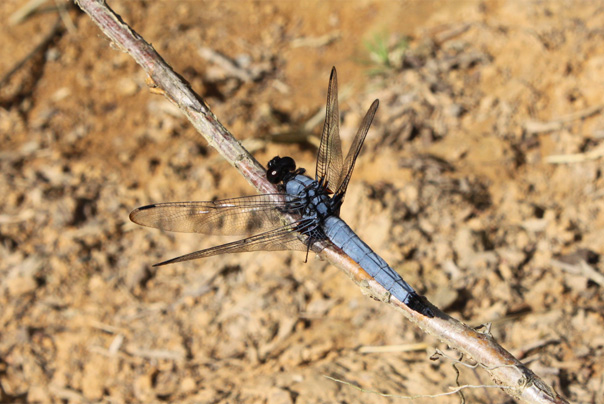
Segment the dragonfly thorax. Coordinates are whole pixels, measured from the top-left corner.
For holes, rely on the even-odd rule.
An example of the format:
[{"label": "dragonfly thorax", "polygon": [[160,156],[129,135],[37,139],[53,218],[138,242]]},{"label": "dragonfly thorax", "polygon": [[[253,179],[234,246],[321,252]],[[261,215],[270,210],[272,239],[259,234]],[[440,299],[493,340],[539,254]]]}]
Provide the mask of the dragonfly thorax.
[{"label": "dragonfly thorax", "polygon": [[284,188],[286,193],[292,195],[299,197],[303,202],[302,217],[311,218],[321,222],[326,218],[335,214],[332,201],[327,192],[320,183],[304,175],[299,174],[284,181]]},{"label": "dragonfly thorax", "polygon": [[296,205],[302,207],[297,211],[306,219],[310,219],[317,222],[317,225],[329,216],[333,215],[336,211],[334,204],[327,191],[319,182],[302,174],[306,171],[302,168],[297,169],[294,159],[290,157],[281,157],[277,156],[268,162],[267,178],[272,184],[280,184],[281,189],[290,195],[297,196],[299,200]]}]

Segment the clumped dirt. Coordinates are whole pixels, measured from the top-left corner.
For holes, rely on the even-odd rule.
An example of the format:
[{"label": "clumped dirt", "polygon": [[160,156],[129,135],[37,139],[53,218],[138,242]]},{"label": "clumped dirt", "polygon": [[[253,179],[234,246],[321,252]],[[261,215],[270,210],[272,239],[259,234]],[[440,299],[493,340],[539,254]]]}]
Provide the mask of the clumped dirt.
[{"label": "clumped dirt", "polygon": [[[264,164],[275,155],[291,155],[313,175],[320,121],[314,118],[324,104],[330,66],[339,68],[343,143],[350,140],[372,100],[379,97],[381,104],[346,198],[342,217],[407,280],[447,313],[472,325],[490,323],[493,336],[561,394],[576,403],[604,403],[604,179],[602,175],[603,142],[604,10],[597,2],[306,2],[154,2],[110,1],[110,5],[166,59],[200,93],[226,127]],[[457,383],[451,359],[428,360],[436,348],[457,356],[432,337],[428,337],[388,307],[365,297],[338,269],[297,252],[253,253],[218,257],[156,269],[153,262],[225,242],[221,237],[164,233],[129,223],[131,209],[152,202],[202,200],[253,194],[254,190],[196,134],[184,117],[163,97],[149,93],[144,74],[128,55],[113,48],[87,16],[72,7],[60,15],[51,1],[27,18],[13,20],[24,1],[1,2],[3,45],[0,49],[0,257],[0,402],[43,402],[350,403],[398,401],[329,380],[327,375],[369,390],[402,395],[442,394]],[[507,402],[510,398],[497,388],[465,389],[467,402]],[[486,372],[460,367],[460,384],[492,384]],[[219,55],[243,68],[235,72],[219,62]],[[416,402],[459,402],[455,395]],[[386,347],[386,352],[363,353],[372,346]]]}]

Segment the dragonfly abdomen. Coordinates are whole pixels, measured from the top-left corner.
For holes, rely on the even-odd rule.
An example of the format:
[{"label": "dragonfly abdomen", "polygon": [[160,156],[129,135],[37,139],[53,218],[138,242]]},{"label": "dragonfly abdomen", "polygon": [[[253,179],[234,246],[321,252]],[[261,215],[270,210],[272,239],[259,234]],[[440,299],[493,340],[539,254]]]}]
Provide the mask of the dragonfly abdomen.
[{"label": "dragonfly abdomen", "polygon": [[337,217],[331,216],[326,219],[324,223],[323,229],[329,240],[341,249],[356,262],[370,275],[387,290],[400,301],[407,304],[411,298],[417,295],[413,288],[405,282],[399,274],[395,271],[361,239],[356,234],[344,221]]}]

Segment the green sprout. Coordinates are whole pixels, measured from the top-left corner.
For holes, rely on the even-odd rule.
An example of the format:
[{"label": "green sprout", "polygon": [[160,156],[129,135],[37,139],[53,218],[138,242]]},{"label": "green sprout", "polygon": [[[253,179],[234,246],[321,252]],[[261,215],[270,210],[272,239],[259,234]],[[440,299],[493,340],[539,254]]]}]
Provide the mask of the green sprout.
[{"label": "green sprout", "polygon": [[372,38],[364,41],[364,45],[369,54],[369,60],[364,63],[372,66],[369,70],[368,75],[380,75],[385,74],[395,69],[400,68],[403,55],[409,47],[408,37],[403,36],[392,45],[388,45],[389,39],[389,35],[384,32],[374,34]]}]

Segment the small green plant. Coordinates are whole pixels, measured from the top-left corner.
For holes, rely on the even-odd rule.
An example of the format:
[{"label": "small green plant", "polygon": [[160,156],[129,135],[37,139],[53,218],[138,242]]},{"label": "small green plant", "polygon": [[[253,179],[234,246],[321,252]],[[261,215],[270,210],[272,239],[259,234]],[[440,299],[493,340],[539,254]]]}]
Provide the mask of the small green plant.
[{"label": "small green plant", "polygon": [[394,69],[400,68],[402,57],[408,48],[409,44],[408,37],[402,36],[395,41],[392,45],[388,44],[391,42],[391,36],[384,32],[374,34],[372,38],[364,41],[364,45],[369,54],[369,60],[364,63],[372,66],[367,73],[370,75],[380,75],[385,74]]}]

